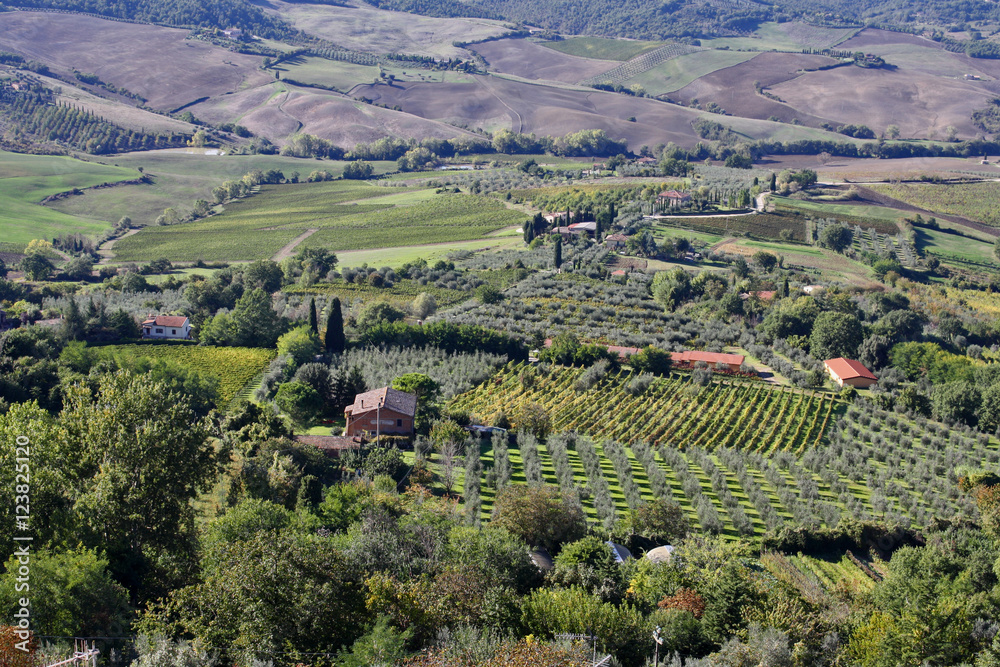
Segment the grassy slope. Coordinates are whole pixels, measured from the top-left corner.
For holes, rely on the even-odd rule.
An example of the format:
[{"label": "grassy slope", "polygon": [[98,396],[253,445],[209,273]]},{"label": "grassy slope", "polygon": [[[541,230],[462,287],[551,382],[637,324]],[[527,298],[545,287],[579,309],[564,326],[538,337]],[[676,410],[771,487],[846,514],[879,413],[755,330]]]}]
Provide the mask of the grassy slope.
[{"label": "grassy slope", "polygon": [[[134,169],[140,167],[155,180],[152,185],[127,186],[90,192],[80,197],[70,197],[49,206],[55,210],[69,215],[93,218],[111,223],[126,215],[130,217],[135,225],[149,225],[168,207],[173,207],[183,215],[189,214],[196,199],[212,200],[211,190],[226,180],[237,179],[252,169],[279,169],[288,177],[296,170],[304,178],[313,170],[327,170],[336,176],[342,172],[344,162],[294,158],[275,155],[243,155],[215,156],[177,151],[150,151],[101,158],[104,162]],[[396,167],[394,162],[377,162],[373,165],[379,174]]]},{"label": "grassy slope", "polygon": [[871,186],[874,190],[916,206],[941,213],[961,216],[993,226],[1000,226],[1000,183],[994,182],[961,184],[901,184],[895,185],[883,184]]},{"label": "grassy slope", "polygon": [[301,247],[323,246],[335,250],[361,250],[481,239],[498,230],[522,221],[523,215],[507,209],[496,200],[470,195],[436,195],[429,189],[402,191],[350,181],[263,187],[260,194],[228,205],[223,213],[199,222],[169,227],[154,227],[120,241],[115,246],[116,258],[123,261],[141,261],[163,256],[178,261],[205,259],[249,260],[271,257],[283,246],[308,230],[319,230],[303,242]]},{"label": "grassy slope", "polygon": [[38,156],[0,152],[0,234],[5,242],[25,243],[36,238],[50,239],[60,234],[81,233],[95,237],[111,226],[100,219],[75,217],[37,205],[45,197],[76,188],[85,188],[104,183],[139,178],[139,172],[122,167],[107,166],[60,156]]}]

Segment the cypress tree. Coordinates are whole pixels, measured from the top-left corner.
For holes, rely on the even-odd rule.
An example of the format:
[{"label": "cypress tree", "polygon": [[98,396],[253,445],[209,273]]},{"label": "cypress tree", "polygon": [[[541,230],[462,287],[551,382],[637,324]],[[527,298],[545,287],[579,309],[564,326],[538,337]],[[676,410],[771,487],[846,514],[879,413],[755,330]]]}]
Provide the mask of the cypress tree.
[{"label": "cypress tree", "polygon": [[523,233],[524,237],[524,242],[529,245],[534,238],[534,220],[525,221]]},{"label": "cypress tree", "polygon": [[556,269],[559,269],[562,263],[562,239],[561,235],[556,238],[554,248],[554,264]]},{"label": "cypress tree", "polygon": [[310,299],[309,316],[309,322],[310,328],[313,332],[318,334],[318,322],[315,298],[314,297]]},{"label": "cypress tree", "polygon": [[342,353],[346,347],[346,342],[340,299],[334,296],[328,307],[328,315],[325,336],[325,347],[327,352],[335,354]]},{"label": "cypress tree", "polygon": [[772,172],[770,178],[769,189],[772,193],[776,191],[776,174]]}]

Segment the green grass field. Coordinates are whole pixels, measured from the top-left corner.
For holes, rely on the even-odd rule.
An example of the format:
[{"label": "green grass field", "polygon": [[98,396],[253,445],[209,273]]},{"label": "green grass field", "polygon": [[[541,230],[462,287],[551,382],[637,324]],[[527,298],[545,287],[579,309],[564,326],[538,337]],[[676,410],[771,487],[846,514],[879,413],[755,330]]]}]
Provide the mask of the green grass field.
[{"label": "green grass field", "polygon": [[629,79],[626,84],[641,84],[650,95],[661,95],[679,90],[696,80],[713,72],[742,63],[756,56],[757,53],[720,50],[706,50],[677,57]]},{"label": "green grass field", "polygon": [[859,29],[853,28],[826,28],[795,22],[786,23],[763,23],[751,37],[730,37],[702,40],[702,46],[713,48],[725,48],[758,51],[780,50],[785,51],[800,51],[805,48],[820,50],[833,47],[855,35]]},{"label": "green grass field", "polygon": [[[189,214],[196,199],[212,200],[212,189],[227,180],[237,179],[253,169],[267,170],[278,169],[288,177],[297,171],[304,180],[313,170],[327,170],[336,176],[342,173],[345,162],[337,161],[294,158],[276,155],[231,155],[221,156],[173,151],[152,151],[101,158],[109,164],[136,169],[140,167],[153,178],[153,184],[128,186],[91,191],[81,196],[71,197],[49,205],[54,210],[64,214],[114,223],[123,216],[129,216],[135,225],[151,225],[166,207],[173,207],[182,215]],[[396,168],[395,162],[374,162],[375,173],[384,173]]]},{"label": "green grass field", "polygon": [[811,216],[815,218],[832,218],[845,220],[852,224],[874,229],[880,233],[895,234],[899,229],[896,223],[913,214],[908,212],[885,207],[859,204],[832,203],[817,201],[806,201],[784,197],[774,196],[773,200],[777,211],[797,211]]},{"label": "green grass field", "polygon": [[944,260],[953,259],[993,265],[997,261],[993,251],[993,244],[939,230],[933,230],[925,228],[915,228],[917,247]]},{"label": "green grass field", "polygon": [[695,231],[659,224],[655,224],[652,229],[652,232],[657,241],[666,238],[681,238],[699,241],[707,245],[713,245],[722,241],[724,237],[721,235]]},{"label": "green grass field", "polygon": [[115,247],[116,261],[142,261],[164,256],[173,261],[214,260],[251,260],[271,257],[287,244],[309,230],[317,230],[298,247],[325,247],[335,251],[391,248],[482,239],[502,228],[522,222],[524,214],[510,210],[493,198],[461,194],[436,194],[430,189],[403,190],[350,181],[334,181],[308,184],[265,186],[258,195],[230,204],[223,213],[202,221],[167,227],[153,227],[119,241]]},{"label": "green grass field", "polygon": [[576,56],[602,60],[625,61],[662,46],[664,42],[600,38],[596,37],[575,37],[559,41],[549,42],[542,42],[542,45],[566,54]]},{"label": "green grass field", "polygon": [[431,262],[446,258],[449,253],[456,251],[469,251],[474,252],[512,248],[523,246],[523,237],[519,234],[515,236],[492,236],[488,238],[469,241],[408,246],[338,252],[339,266],[356,267],[365,264],[378,267],[387,266],[395,268],[421,258]]},{"label": "green grass field", "polygon": [[282,71],[282,79],[292,79],[299,82],[317,84],[331,87],[344,93],[359,84],[371,83],[379,79],[380,73],[378,66],[368,66],[316,57],[302,57],[283,62],[272,69]]},{"label": "green grass field", "polygon": [[[33,239],[51,239],[61,234],[81,233],[95,238],[111,227],[109,222],[96,216],[74,216],[40,205],[40,201],[51,195],[77,188],[86,188],[105,183],[134,179],[141,175],[131,168],[110,166],[59,156],[26,155],[0,151],[0,235],[6,243],[26,243]],[[125,188],[109,188],[105,191]]]},{"label": "green grass field", "polygon": [[205,375],[217,378],[219,382],[220,406],[225,407],[248,386],[250,382],[266,369],[277,353],[275,349],[200,346],[188,344],[159,344],[153,345],[131,344],[106,346],[95,348],[101,356],[110,358],[120,356],[131,359],[145,357],[153,359],[167,359],[187,368],[193,369]]}]

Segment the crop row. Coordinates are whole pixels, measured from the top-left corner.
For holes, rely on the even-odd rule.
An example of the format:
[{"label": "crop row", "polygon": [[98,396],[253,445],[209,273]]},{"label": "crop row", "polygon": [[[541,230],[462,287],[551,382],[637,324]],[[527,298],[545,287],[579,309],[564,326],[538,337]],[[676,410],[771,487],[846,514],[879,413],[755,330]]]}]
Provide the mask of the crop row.
[{"label": "crop row", "polygon": [[722,446],[766,452],[785,450],[801,451],[818,443],[827,428],[835,403],[826,395],[774,387],[761,383],[730,380],[713,382],[706,387],[696,386],[688,375],[676,375],[654,381],[643,393],[631,394],[626,387],[634,375],[626,370],[610,375],[589,390],[579,391],[578,379],[584,372],[580,369],[555,367],[536,370],[522,362],[509,365],[488,381],[455,399],[454,406],[487,421],[501,412],[516,424],[525,406],[538,403],[547,412],[555,432],[572,431],[621,442],[667,443],[681,448],[696,447],[711,449]]},{"label": "crop row", "polygon": [[693,216],[666,220],[662,219],[658,220],[660,224],[707,233],[726,235],[742,235],[760,238],[781,239],[783,235],[799,241],[805,240],[805,222],[792,216],[766,213],[761,214],[703,217]]}]

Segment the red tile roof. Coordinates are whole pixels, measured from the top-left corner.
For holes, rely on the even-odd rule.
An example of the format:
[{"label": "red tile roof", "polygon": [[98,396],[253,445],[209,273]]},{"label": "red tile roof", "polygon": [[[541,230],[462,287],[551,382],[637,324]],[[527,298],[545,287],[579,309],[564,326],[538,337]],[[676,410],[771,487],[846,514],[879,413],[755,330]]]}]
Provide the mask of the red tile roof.
[{"label": "red tile roof", "polygon": [[389,409],[408,416],[415,416],[417,401],[416,395],[385,387],[374,390],[356,395],[354,404],[344,411],[354,415],[376,409]]},{"label": "red tile roof", "polygon": [[661,192],[658,196],[658,198],[680,199],[682,200],[691,198],[691,195],[684,193],[679,192],[675,190]]},{"label": "red tile roof", "polygon": [[681,352],[671,352],[672,360],[676,363],[694,363],[699,361],[703,361],[710,365],[721,363],[729,365],[742,365],[745,359],[743,355],[688,350]]},{"label": "red tile roof", "polygon": [[627,236],[623,234],[612,234],[605,237],[605,241],[624,242],[628,240]]},{"label": "red tile roof", "polygon": [[157,326],[181,328],[188,322],[188,318],[183,316],[156,316],[158,317],[148,319],[143,322],[143,325],[153,325]]},{"label": "red tile roof", "polygon": [[836,358],[824,361],[824,364],[838,377],[842,380],[856,378],[863,378],[877,381],[877,377],[862,364],[857,361],[844,358]]}]

